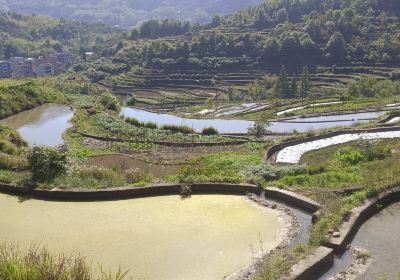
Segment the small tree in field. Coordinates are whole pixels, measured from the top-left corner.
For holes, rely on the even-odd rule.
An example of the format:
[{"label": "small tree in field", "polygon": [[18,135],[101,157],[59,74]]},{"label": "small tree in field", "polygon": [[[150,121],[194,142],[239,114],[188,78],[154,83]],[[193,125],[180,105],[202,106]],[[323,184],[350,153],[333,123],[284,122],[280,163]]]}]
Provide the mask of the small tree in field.
[{"label": "small tree in field", "polygon": [[28,160],[29,166],[32,172],[32,178],[34,181],[41,182],[51,181],[56,178],[56,177],[65,173],[67,169],[67,159],[66,152],[61,149],[56,149],[44,147],[34,147],[28,156]]},{"label": "small tree in field", "polygon": [[248,134],[252,136],[261,137],[262,137],[268,133],[269,132],[268,129],[271,125],[271,124],[268,120],[266,115],[262,114],[260,120],[256,121],[252,126],[248,128]]}]

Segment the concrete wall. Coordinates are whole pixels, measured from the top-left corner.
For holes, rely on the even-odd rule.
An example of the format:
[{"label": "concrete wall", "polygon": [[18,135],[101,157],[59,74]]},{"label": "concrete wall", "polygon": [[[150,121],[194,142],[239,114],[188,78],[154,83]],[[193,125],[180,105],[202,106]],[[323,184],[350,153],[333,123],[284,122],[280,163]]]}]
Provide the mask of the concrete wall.
[{"label": "concrete wall", "polygon": [[[181,184],[165,184],[143,187],[127,187],[103,189],[55,189],[51,190],[22,188],[6,184],[0,184],[0,192],[3,193],[15,195],[31,196],[38,198],[53,200],[60,200],[87,201],[124,199],[155,196],[164,195],[179,195],[181,191]],[[262,190],[254,185],[244,184],[212,183],[205,183],[203,184],[195,184],[191,185],[192,193],[197,194],[238,194],[243,195],[250,193],[260,194]]]},{"label": "concrete wall", "polygon": [[396,202],[400,202],[400,187],[398,187],[393,189],[382,194],[376,198],[370,200],[361,206],[353,209],[350,216],[347,220],[342,223],[339,229],[340,237],[336,238],[332,237],[327,245],[329,247],[335,249],[335,252],[341,252],[345,250],[347,246],[352,240],[360,228],[363,224],[365,222],[374,215],[378,213],[383,209],[388,206]]}]

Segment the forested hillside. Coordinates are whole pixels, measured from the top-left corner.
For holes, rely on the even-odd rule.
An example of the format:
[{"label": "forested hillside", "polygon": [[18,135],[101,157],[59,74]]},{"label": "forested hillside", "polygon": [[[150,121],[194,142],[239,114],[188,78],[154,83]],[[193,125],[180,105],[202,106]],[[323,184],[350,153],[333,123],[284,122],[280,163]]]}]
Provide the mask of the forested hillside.
[{"label": "forested hillside", "polygon": [[229,14],[243,9],[249,6],[263,2],[263,0],[206,0],[202,1],[194,0],[121,0],[117,1],[97,0],[86,0],[84,1],[72,0],[3,0],[0,3],[0,10],[8,10],[20,13],[31,13],[48,15],[57,18],[62,17],[90,22],[98,22],[125,27],[133,27],[139,22],[154,19],[163,19],[170,18],[194,22],[206,22],[215,14]]},{"label": "forested hillside", "polygon": [[[371,64],[381,63],[391,64],[400,62],[400,20],[400,2],[393,0],[357,0],[353,1],[341,0],[270,0],[265,3],[232,15],[224,17],[215,16],[211,22],[198,31],[194,30],[181,36],[154,40],[127,40],[121,44],[117,57],[136,65],[141,65],[147,68],[168,69],[217,69],[264,68],[272,65],[291,64],[326,65]],[[137,35],[135,30],[130,38],[137,39]],[[151,26],[146,30],[152,30]],[[152,28],[157,30],[157,26]]]},{"label": "forested hillside", "polygon": [[119,36],[120,32],[114,28],[105,25],[95,24],[84,24],[79,22],[62,19],[58,20],[43,16],[25,16],[13,13],[5,13],[0,15],[0,59],[16,56],[37,56],[44,53],[65,52],[70,52],[77,53],[84,50],[93,50],[100,51],[107,48],[107,46],[114,44],[114,40]]}]

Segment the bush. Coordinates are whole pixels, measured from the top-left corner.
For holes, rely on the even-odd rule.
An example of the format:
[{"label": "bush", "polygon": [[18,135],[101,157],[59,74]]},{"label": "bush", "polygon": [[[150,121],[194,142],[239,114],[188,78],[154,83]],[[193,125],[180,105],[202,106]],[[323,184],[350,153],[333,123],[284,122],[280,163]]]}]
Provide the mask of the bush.
[{"label": "bush", "polygon": [[172,131],[172,132],[176,133],[191,134],[196,132],[190,127],[183,125],[163,125],[161,128],[161,129],[166,130]]},{"label": "bush", "polygon": [[262,177],[263,179],[268,180],[276,180],[284,177],[285,176],[292,176],[297,175],[308,174],[309,170],[307,165],[299,165],[283,166],[269,165],[263,164],[265,165],[259,165],[250,167],[245,173],[248,176]]},{"label": "bush", "polygon": [[144,124],[135,118],[131,117],[127,117],[126,119],[125,117],[125,121],[130,124],[138,127],[143,127]]},{"label": "bush", "polygon": [[355,165],[366,160],[367,158],[366,154],[363,152],[352,147],[343,147],[336,152],[336,157],[339,161],[341,163],[347,165]]},{"label": "bush", "polygon": [[121,280],[125,277],[127,273],[120,270],[115,273],[106,272],[100,269],[100,275],[95,277],[93,276],[95,272],[92,268],[90,264],[86,262],[85,258],[78,256],[80,255],[67,256],[63,254],[53,255],[45,248],[33,245],[26,251],[21,251],[17,246],[4,243],[0,245],[0,279],[27,280],[60,279],[83,280],[87,279],[108,280]]},{"label": "bush", "polygon": [[157,129],[158,127],[157,123],[153,122],[148,122],[144,124],[145,129],[146,128],[153,129]]},{"label": "bush", "polygon": [[391,150],[390,146],[386,145],[384,146],[378,145],[380,146],[371,146],[373,147],[368,146],[366,147],[365,152],[366,156],[368,161],[378,160],[382,160],[386,158],[387,156],[391,154]]},{"label": "bush", "polygon": [[135,97],[132,97],[128,98],[126,102],[127,106],[135,106],[137,102],[136,98]]},{"label": "bush", "polygon": [[107,109],[119,112],[121,108],[120,107],[118,98],[111,93],[109,92],[105,92],[100,96],[99,100],[100,104],[106,108]]},{"label": "bush", "polygon": [[202,131],[202,134],[205,135],[209,136],[214,135],[219,135],[219,134],[218,130],[213,127],[206,127],[208,128],[204,128]]},{"label": "bush", "polygon": [[133,184],[141,182],[150,182],[152,177],[143,170],[139,168],[133,168],[126,171],[125,170],[125,175],[126,179],[129,184]]},{"label": "bush", "polygon": [[271,123],[263,121],[257,121],[252,126],[248,128],[248,134],[252,136],[261,137],[262,137],[268,133],[268,129],[271,125]]},{"label": "bush", "polygon": [[32,178],[35,181],[40,182],[53,181],[56,177],[65,173],[67,169],[67,158],[65,150],[42,147],[34,147],[28,156],[28,163],[33,175]]},{"label": "bush", "polygon": [[22,170],[26,168],[27,167],[27,163],[25,159],[21,157],[17,156],[10,155],[4,154],[0,154],[0,169],[15,170]]}]

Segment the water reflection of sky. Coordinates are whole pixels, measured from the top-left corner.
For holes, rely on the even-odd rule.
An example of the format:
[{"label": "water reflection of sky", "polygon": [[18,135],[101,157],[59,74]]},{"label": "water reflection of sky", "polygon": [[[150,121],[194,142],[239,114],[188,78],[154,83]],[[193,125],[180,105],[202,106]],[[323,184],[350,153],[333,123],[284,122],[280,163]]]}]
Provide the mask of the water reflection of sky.
[{"label": "water reflection of sky", "polygon": [[[134,108],[123,107],[122,114],[126,117],[133,117],[141,121],[149,121],[158,123],[160,125],[170,124],[181,125],[185,125],[193,128],[197,132],[201,132],[205,128],[211,126],[215,128],[221,133],[246,133],[249,127],[255,122],[243,120],[206,119],[192,119],[184,118],[167,114],[162,114],[150,112]],[[283,133],[286,132],[293,132],[293,130],[297,130],[299,132],[305,132],[311,130],[317,130],[327,128],[333,128],[339,126],[350,126],[356,123],[368,121],[364,119],[372,119],[377,118],[385,112],[365,112],[367,113],[363,113],[329,116],[324,116],[302,119],[304,118],[297,118],[293,119],[289,122],[273,122],[269,129],[273,132]]]},{"label": "water reflection of sky", "polygon": [[69,121],[73,116],[74,113],[70,107],[62,105],[48,104],[23,112],[1,121],[0,124],[12,127],[17,130],[25,141],[27,141],[30,146],[38,145],[55,146],[60,145],[64,143],[62,136],[65,131],[70,127]]}]

